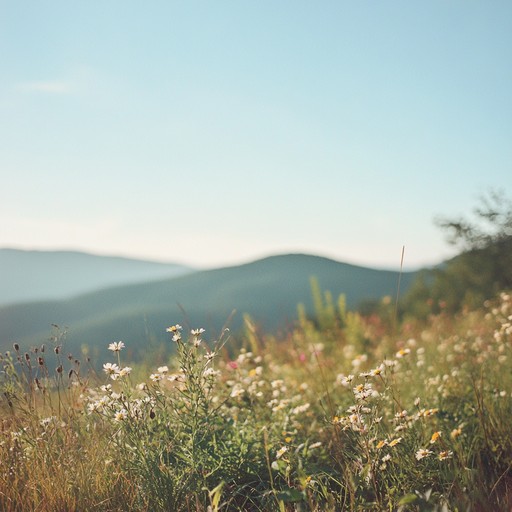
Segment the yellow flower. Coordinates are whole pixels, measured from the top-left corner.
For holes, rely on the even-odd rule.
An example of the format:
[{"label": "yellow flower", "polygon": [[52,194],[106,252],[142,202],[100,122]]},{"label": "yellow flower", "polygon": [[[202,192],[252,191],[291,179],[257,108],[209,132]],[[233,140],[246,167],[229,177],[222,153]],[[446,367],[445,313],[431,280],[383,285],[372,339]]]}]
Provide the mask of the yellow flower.
[{"label": "yellow flower", "polygon": [[402,439],[402,437],[398,437],[400,438],[396,438],[389,442],[388,445],[391,447],[393,447],[400,443]]},{"label": "yellow flower", "polygon": [[462,430],[459,426],[459,428],[453,429],[450,435],[450,436],[452,439],[456,439],[458,437],[462,434]]},{"label": "yellow flower", "polygon": [[288,447],[287,446],[283,446],[277,451],[276,455],[276,459],[278,459],[288,451]]},{"label": "yellow flower", "polygon": [[438,456],[438,459],[441,461],[448,459],[449,459],[453,456],[453,452],[451,451],[441,451]]},{"label": "yellow flower", "polygon": [[441,432],[439,431],[437,431],[433,433],[430,440],[430,444],[434,444],[441,436]]},{"label": "yellow flower", "polygon": [[396,353],[395,357],[398,358],[402,358],[409,354],[411,352],[409,348],[402,348]]}]

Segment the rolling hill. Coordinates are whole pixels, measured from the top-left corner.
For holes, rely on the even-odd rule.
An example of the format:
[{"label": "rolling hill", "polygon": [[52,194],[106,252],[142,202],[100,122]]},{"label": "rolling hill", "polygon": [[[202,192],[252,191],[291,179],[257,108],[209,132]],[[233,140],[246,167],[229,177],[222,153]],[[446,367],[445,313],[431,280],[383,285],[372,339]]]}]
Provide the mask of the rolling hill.
[{"label": "rolling hill", "polygon": [[[248,312],[265,330],[273,330],[295,320],[297,303],[303,302],[308,311],[312,312],[310,277],[315,275],[322,289],[330,290],[336,298],[341,292],[346,295],[348,307],[353,307],[364,299],[393,295],[396,291],[398,272],[371,269],[342,263],[316,256],[297,254],[270,257],[243,265],[197,272],[164,280],[114,287],[82,295],[66,300],[44,301],[0,307],[0,349],[4,351],[12,348],[12,342],[17,341],[26,347],[44,342],[49,336],[52,323],[69,327],[68,349],[76,353],[84,344],[102,353],[109,342],[122,339],[134,351],[147,350],[150,343],[167,340],[166,326],[179,322],[187,327],[204,327],[212,334],[219,331],[233,311],[237,310],[230,327],[235,330],[242,325],[242,313]],[[402,276],[402,290],[406,291],[415,276],[416,272],[405,272]]]},{"label": "rolling hill", "polygon": [[39,300],[64,299],[80,294],[117,285],[145,282],[150,280],[167,278],[185,274],[194,270],[182,265],[147,261],[118,257],[102,256],[72,251],[29,251],[5,248],[0,250],[0,305]]}]

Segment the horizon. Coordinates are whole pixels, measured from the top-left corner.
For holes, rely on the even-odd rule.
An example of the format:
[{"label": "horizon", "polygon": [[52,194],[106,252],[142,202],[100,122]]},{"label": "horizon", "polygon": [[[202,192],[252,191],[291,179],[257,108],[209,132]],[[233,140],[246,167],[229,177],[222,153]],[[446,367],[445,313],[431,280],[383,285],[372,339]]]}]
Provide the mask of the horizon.
[{"label": "horizon", "polygon": [[444,260],[417,267],[408,267],[405,263],[405,257],[403,264],[396,267],[383,267],[367,265],[352,261],[342,260],[332,256],[318,253],[293,251],[278,253],[270,253],[246,260],[236,262],[212,266],[194,266],[182,261],[166,260],[146,258],[134,257],[113,253],[104,253],[68,248],[49,249],[31,248],[9,247],[1,246],[0,250],[20,252],[53,254],[57,253],[64,254],[77,254],[95,257],[100,257],[120,259],[161,264],[171,264],[187,267],[194,271],[204,271],[241,266],[269,258],[289,256],[307,256],[328,259],[340,263],[373,270],[414,272],[436,266],[447,260]]},{"label": "horizon", "polygon": [[268,0],[257,3],[154,1],[149,8],[134,1],[71,3],[61,0],[52,0],[27,7],[18,2],[1,4],[0,37],[2,72],[0,79],[0,177],[0,246],[36,250],[67,250],[211,268],[241,264],[274,254],[307,253],[370,268],[399,269],[403,245],[405,270],[433,266],[457,254],[434,223],[435,217],[469,216],[481,193],[495,188],[509,192],[512,173],[512,31],[512,2],[500,1],[489,4],[456,1],[360,3],[328,0],[313,5],[285,0],[277,4]]}]

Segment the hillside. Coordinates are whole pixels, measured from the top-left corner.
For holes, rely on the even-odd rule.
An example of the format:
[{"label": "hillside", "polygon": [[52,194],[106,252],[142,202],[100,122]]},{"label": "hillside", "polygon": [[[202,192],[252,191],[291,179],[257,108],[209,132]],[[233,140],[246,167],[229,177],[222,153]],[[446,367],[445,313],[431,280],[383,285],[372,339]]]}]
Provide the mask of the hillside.
[{"label": "hillside", "polygon": [[5,248],[0,250],[0,305],[39,300],[64,299],[80,294],[117,285],[145,282],[151,280],[173,277],[187,273],[193,270],[182,265],[147,261],[118,257],[102,256],[72,251],[29,251]]},{"label": "hillside", "polygon": [[[7,351],[14,341],[36,344],[48,338],[51,323],[69,327],[69,347],[75,350],[83,344],[104,347],[110,341],[123,339],[130,347],[144,349],[148,342],[168,339],[164,328],[176,322],[193,327],[204,326],[211,333],[219,331],[234,309],[238,310],[230,325],[235,330],[242,324],[242,313],[248,312],[265,330],[272,330],[295,321],[297,303],[304,302],[308,311],[312,311],[310,277],[315,276],[322,288],[330,290],[335,297],[342,293],[346,294],[348,307],[353,307],[364,299],[393,295],[396,291],[398,272],[377,270],[346,264],[315,256],[295,254],[270,257],[240,266],[197,272],[179,277],[140,284],[109,288],[63,301],[48,301],[0,307],[0,348]],[[402,291],[408,288],[416,273],[408,271],[402,275]]]}]

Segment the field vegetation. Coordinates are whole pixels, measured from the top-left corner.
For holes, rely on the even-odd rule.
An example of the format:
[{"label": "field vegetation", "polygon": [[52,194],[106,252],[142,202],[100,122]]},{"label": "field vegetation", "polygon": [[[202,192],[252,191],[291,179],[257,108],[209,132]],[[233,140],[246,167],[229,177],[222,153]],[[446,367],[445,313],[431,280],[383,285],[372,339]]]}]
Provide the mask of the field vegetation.
[{"label": "field vegetation", "polygon": [[[168,351],[135,364],[125,359],[129,347],[117,339],[108,344],[109,356],[97,373],[84,357],[67,354],[65,336],[58,330],[47,345],[28,348],[17,345],[1,356],[0,449],[0,511],[192,511],[201,512],[240,511],[504,511],[512,508],[512,293],[494,290],[477,305],[461,296],[458,309],[432,294],[406,298],[400,309],[394,298],[384,297],[366,314],[347,310],[342,295],[336,300],[312,281],[315,315],[307,315],[299,305],[296,325],[280,335],[262,333],[247,315],[243,332],[232,336],[228,328],[213,338],[199,326],[170,325],[167,330]],[[421,286],[439,286],[432,279]]]}]

